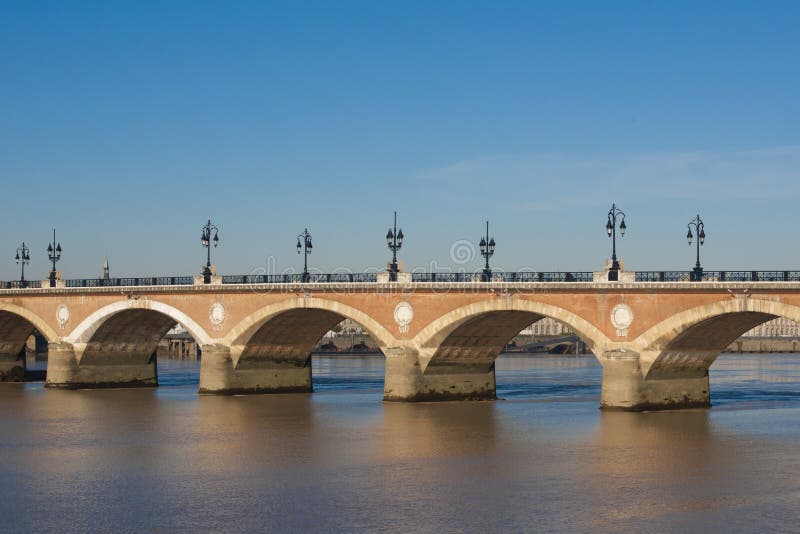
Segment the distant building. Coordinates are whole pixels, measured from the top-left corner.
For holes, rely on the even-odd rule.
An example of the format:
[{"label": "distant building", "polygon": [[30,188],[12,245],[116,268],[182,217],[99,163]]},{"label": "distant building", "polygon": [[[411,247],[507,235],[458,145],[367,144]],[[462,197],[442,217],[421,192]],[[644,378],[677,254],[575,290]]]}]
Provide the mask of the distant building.
[{"label": "distant building", "polygon": [[[775,337],[800,338],[800,324],[784,317],[780,317],[762,324],[745,333],[742,337]],[[545,317],[524,329],[520,334],[531,336],[566,335],[574,333],[569,327],[560,322],[548,317]]]},{"label": "distant building", "polygon": [[764,323],[756,327],[745,333],[742,337],[800,337],[800,325],[796,322],[783,317],[780,317]]},{"label": "distant building", "polygon": [[344,319],[343,321],[336,325],[333,329],[328,331],[323,337],[325,338],[348,337],[353,335],[360,336],[368,335],[361,325],[350,319]]},{"label": "distant building", "polygon": [[158,355],[161,357],[167,357],[171,359],[187,359],[194,360],[199,359],[200,355],[199,347],[189,332],[178,323],[173,328],[169,330],[163,339],[159,342],[158,349]]},{"label": "distant building", "polygon": [[565,335],[573,333],[571,329],[564,324],[556,320],[549,317],[545,317],[540,320],[530,325],[519,334],[524,335],[535,336],[546,335]]}]

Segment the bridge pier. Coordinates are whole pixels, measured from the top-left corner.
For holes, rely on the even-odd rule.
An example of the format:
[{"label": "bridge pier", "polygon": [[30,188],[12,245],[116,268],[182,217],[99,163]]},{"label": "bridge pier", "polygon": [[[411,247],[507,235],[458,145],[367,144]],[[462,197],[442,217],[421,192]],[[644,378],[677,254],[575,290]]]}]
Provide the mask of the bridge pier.
[{"label": "bridge pier", "polygon": [[72,345],[64,343],[49,343],[48,348],[48,356],[46,380],[45,387],[56,388],[69,388],[74,381],[78,371],[78,362]]},{"label": "bridge pier", "polygon": [[384,400],[412,402],[463,400],[491,400],[496,398],[496,390],[494,365],[449,362],[444,365],[430,366],[423,372],[418,352],[412,347],[391,347],[385,350],[386,362],[386,370],[384,386]]},{"label": "bridge pier", "polygon": [[601,408],[628,411],[667,410],[706,407],[710,407],[709,380],[707,370],[704,374],[690,373],[673,373],[645,379],[640,366],[639,354],[631,351],[606,351],[604,355],[601,397]]},{"label": "bridge pier", "polygon": [[491,363],[488,367],[484,364],[461,363],[457,364],[439,365],[428,368],[424,374],[419,394],[415,400],[430,401],[471,400],[496,400],[495,364]]},{"label": "bridge pier", "polygon": [[277,359],[268,357],[258,358],[250,356],[245,358],[239,357],[235,362],[230,348],[223,345],[204,345],[202,350],[199,392],[205,394],[255,394],[312,392],[312,374],[310,356],[307,360]]},{"label": "bridge pier", "polygon": [[156,355],[152,354],[148,358],[123,352],[94,355],[89,359],[85,357],[79,359],[73,346],[66,343],[50,343],[48,347],[48,361],[45,387],[66,389],[116,388],[139,387],[153,387],[158,385]]},{"label": "bridge pier", "polygon": [[384,352],[386,358],[385,365],[384,392],[384,401],[404,401],[413,400],[420,390],[422,378],[418,352],[412,348],[399,346],[386,348]]},{"label": "bridge pier", "polygon": [[25,381],[26,371],[25,348],[20,351],[10,351],[0,352],[0,382],[20,382]]}]

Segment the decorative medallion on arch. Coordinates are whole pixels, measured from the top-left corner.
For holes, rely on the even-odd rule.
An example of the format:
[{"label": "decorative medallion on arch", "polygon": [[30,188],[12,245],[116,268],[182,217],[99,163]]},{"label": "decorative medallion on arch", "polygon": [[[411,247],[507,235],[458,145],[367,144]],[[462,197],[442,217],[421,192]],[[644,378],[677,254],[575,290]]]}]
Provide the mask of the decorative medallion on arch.
[{"label": "decorative medallion on arch", "polygon": [[409,326],[413,319],[414,315],[412,306],[407,301],[402,301],[396,305],[394,312],[394,319],[398,326],[400,333],[407,333],[409,329]]},{"label": "decorative medallion on arch", "polygon": [[610,316],[611,323],[615,327],[617,336],[626,337],[628,333],[628,330],[633,321],[634,315],[632,309],[626,304],[617,304],[612,310]]},{"label": "decorative medallion on arch", "polygon": [[66,329],[66,326],[69,321],[71,313],[69,307],[65,304],[60,304],[56,310],[56,318],[62,330]]},{"label": "decorative medallion on arch", "polygon": [[213,325],[215,330],[219,331],[221,328],[226,316],[226,311],[224,306],[220,302],[216,302],[211,305],[209,312],[209,316],[210,320]]}]

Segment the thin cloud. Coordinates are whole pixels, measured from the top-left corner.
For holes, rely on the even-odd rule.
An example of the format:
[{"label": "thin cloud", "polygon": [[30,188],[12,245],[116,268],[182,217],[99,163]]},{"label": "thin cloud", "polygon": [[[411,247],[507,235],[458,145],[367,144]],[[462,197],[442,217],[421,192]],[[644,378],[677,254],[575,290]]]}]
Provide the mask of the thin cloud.
[{"label": "thin cloud", "polygon": [[762,200],[795,198],[800,197],[800,146],[781,146],[752,149],[641,153],[602,156],[566,153],[487,155],[461,161],[420,173],[415,179],[442,182],[457,181],[465,185],[495,184],[516,192],[519,199],[530,196],[537,200],[516,202],[516,208],[528,211],[552,211],[560,208],[595,205],[607,202],[610,190],[628,198],[645,199],[706,199],[727,200],[758,199]]}]

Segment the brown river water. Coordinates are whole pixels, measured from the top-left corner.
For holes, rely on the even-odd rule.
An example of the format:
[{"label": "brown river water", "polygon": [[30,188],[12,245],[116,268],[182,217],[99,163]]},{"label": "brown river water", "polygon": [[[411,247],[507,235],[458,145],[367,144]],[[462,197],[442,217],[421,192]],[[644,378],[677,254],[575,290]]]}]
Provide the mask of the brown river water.
[{"label": "brown river water", "polygon": [[160,387],[149,390],[46,391],[40,383],[0,384],[0,508],[3,532],[495,532],[592,531],[617,532],[800,532],[800,355],[723,355],[711,368],[712,409],[649,413],[603,412],[599,408],[601,370],[594,357],[501,357],[497,362],[498,402],[382,403],[383,357],[314,357],[315,394],[219,397],[196,395],[199,362],[159,360]]}]

